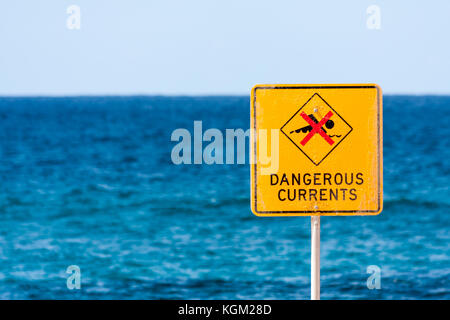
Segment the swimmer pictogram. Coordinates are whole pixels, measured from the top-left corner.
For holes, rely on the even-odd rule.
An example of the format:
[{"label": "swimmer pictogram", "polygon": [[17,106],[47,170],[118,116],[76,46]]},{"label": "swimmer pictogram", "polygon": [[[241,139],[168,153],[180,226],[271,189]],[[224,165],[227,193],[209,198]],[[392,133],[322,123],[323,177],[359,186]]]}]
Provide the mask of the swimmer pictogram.
[{"label": "swimmer pictogram", "polygon": [[317,166],[339,145],[352,130],[352,127],[316,92],[283,126],[281,130],[292,143],[301,151]]},{"label": "swimmer pictogram", "polygon": [[[302,132],[304,133],[309,132],[314,128],[310,125],[307,125],[307,126],[300,128],[290,132],[292,134],[293,132],[298,133]],[[325,127],[328,129],[332,129],[334,126],[334,122],[331,120],[329,120],[325,122]],[[313,114],[309,114],[308,117],[317,124],[318,122],[319,121],[315,118]],[[342,136],[340,135],[329,135],[330,138],[335,137],[341,138],[340,137]],[[328,132],[322,127],[322,130],[326,133]]]}]

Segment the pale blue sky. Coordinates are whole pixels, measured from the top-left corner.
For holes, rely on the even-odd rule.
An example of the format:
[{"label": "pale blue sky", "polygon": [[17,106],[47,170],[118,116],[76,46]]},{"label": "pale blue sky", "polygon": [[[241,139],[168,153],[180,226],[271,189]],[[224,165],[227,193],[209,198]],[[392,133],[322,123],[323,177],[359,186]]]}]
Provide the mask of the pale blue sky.
[{"label": "pale blue sky", "polygon": [[[0,95],[149,94],[247,94],[255,83],[357,83],[374,82],[381,85],[385,93],[421,93],[450,94],[450,1],[355,0],[351,1],[269,1],[232,0],[221,1],[83,0],[13,0],[0,3]],[[81,30],[70,30],[66,27],[67,7],[74,4],[81,7]],[[374,4],[381,8],[381,30],[370,30],[366,27],[367,7]]]}]

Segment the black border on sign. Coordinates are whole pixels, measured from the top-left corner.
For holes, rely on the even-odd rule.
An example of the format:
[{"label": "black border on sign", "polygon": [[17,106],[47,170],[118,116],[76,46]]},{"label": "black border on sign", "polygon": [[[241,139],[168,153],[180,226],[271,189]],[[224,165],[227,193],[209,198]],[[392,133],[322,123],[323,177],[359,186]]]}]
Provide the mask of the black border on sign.
[{"label": "black border on sign", "polygon": [[346,86],[329,86],[325,85],[321,86],[279,86],[275,85],[273,86],[258,86],[253,89],[253,115],[254,131],[256,132],[257,129],[256,124],[256,91],[259,89],[263,90],[274,89],[344,89],[377,89],[377,136],[378,178],[378,204],[376,210],[337,210],[325,211],[321,210],[313,211],[258,211],[257,206],[257,157],[256,138],[254,138],[254,169],[254,209],[257,214],[271,214],[298,213],[305,214],[312,213],[318,215],[321,213],[374,213],[379,212],[381,205],[381,190],[380,186],[381,182],[381,166],[380,143],[380,90],[378,86],[374,85],[366,85],[358,86],[354,85]]}]

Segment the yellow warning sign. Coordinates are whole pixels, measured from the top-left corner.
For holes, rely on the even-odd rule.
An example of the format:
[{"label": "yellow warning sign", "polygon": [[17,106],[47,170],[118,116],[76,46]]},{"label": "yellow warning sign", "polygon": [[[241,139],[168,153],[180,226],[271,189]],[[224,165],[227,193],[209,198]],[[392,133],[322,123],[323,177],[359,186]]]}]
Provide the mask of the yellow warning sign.
[{"label": "yellow warning sign", "polygon": [[257,85],[252,89],[251,102],[251,206],[253,213],[259,216],[345,215],[376,215],[382,211],[382,95],[380,87],[373,84],[349,84],[347,85]]}]

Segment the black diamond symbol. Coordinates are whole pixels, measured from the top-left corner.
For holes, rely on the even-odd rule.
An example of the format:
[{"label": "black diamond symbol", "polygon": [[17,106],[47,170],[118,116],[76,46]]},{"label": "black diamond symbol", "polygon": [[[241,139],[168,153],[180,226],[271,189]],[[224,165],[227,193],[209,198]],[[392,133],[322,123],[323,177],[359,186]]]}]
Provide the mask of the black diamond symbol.
[{"label": "black diamond symbol", "polygon": [[[284,135],[313,163],[317,166],[344,140],[353,129],[318,93],[314,93],[300,109],[296,111],[286,123],[280,128]],[[321,126],[317,125],[322,122]]]}]

